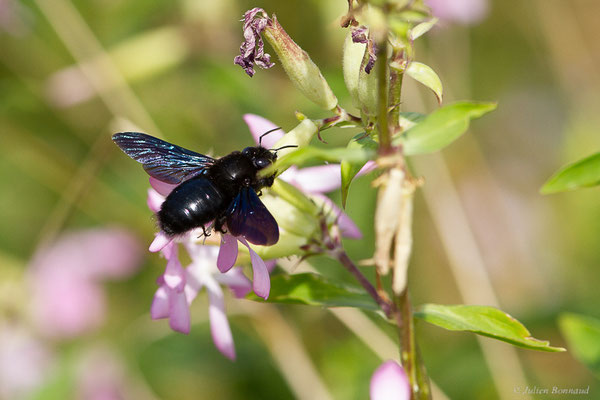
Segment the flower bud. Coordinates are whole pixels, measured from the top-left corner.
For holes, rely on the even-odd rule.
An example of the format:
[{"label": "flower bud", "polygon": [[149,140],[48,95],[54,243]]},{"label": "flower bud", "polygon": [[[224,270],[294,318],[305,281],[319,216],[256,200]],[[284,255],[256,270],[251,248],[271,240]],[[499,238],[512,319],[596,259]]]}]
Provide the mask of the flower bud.
[{"label": "flower bud", "polygon": [[357,92],[360,105],[363,112],[371,116],[376,115],[378,102],[378,84],[377,77],[378,75],[376,69],[371,69],[367,68],[371,61],[372,57],[367,44],[359,71],[358,88]]},{"label": "flower bud", "polygon": [[344,43],[343,58],[343,71],[345,84],[352,98],[354,106],[360,109],[360,104],[358,96],[358,86],[359,74],[364,54],[365,54],[366,44],[354,42],[352,31],[349,31]]},{"label": "flower bud", "polygon": [[[287,257],[294,255],[304,255],[303,247],[307,245],[308,241],[305,237],[298,236],[286,231],[281,231],[278,243],[273,246],[253,246],[254,249],[262,259],[273,259]],[[244,249],[240,249],[242,253]]]},{"label": "flower bud", "polygon": [[[294,145],[301,147],[308,145],[312,139],[314,135],[318,132],[318,128],[312,120],[308,119],[304,119],[299,124],[286,134],[280,140],[275,143],[273,147],[277,148],[289,145]],[[288,148],[278,151],[278,157],[281,157],[295,150],[294,148]]]},{"label": "flower bud", "polygon": [[275,16],[269,21],[262,34],[272,46],[280,59],[283,67],[295,86],[309,99],[321,107],[327,110],[333,110],[337,105],[337,99],[317,66],[310,58],[308,54],[295,43],[278,22]]},{"label": "flower bud", "polygon": [[315,217],[300,210],[280,197],[265,195],[260,198],[271,213],[272,213],[281,229],[282,229],[297,236],[308,238],[313,237],[319,228],[318,221]]}]

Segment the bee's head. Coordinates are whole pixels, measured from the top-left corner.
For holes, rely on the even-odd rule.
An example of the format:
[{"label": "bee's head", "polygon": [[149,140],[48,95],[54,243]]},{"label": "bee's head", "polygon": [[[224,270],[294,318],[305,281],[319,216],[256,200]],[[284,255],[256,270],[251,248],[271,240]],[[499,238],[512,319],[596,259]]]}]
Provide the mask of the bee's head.
[{"label": "bee's head", "polygon": [[277,158],[276,150],[275,152],[260,146],[254,147],[246,147],[241,153],[245,155],[251,159],[254,166],[259,170],[263,169],[273,163]]}]

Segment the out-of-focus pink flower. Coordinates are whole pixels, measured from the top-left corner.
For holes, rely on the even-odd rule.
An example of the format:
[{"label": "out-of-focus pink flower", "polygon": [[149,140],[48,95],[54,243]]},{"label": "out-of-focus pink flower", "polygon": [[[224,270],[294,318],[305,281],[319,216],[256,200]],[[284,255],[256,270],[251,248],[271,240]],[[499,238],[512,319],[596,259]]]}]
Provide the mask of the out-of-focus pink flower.
[{"label": "out-of-focus pink flower", "polygon": [[53,360],[53,356],[43,343],[34,337],[26,329],[15,324],[2,321],[3,326],[0,330],[0,399],[15,399],[26,398],[42,384],[49,373]]},{"label": "out-of-focus pink flower", "polygon": [[385,362],[376,369],[371,379],[370,386],[370,400],[410,400],[411,396],[411,390],[408,378],[403,368],[397,363],[394,361],[390,360]]},{"label": "out-of-focus pink flower", "polygon": [[119,279],[129,276],[139,267],[141,258],[141,248],[136,239],[129,233],[121,229],[91,229],[65,234],[55,242],[40,249],[31,261],[29,278],[32,289],[32,313],[35,320],[45,334],[56,337],[73,337],[87,332],[99,326],[104,321],[105,303],[104,294],[99,282],[104,279]]},{"label": "out-of-focus pink flower", "polygon": [[[358,239],[362,238],[362,234],[359,229],[349,217],[332,201],[323,194],[337,189],[341,187],[341,172],[339,164],[328,164],[323,166],[309,167],[300,169],[295,167],[289,168],[279,176],[280,178],[296,187],[308,195],[312,195],[320,200],[320,202],[326,204],[333,213],[338,216],[338,224],[343,236],[354,239]],[[252,114],[245,114],[244,119],[257,144],[259,141],[259,137],[264,133],[277,127],[270,121],[260,116]],[[270,148],[274,146],[277,141],[283,137],[283,131],[275,131],[263,137],[261,143],[263,147]],[[376,166],[374,162],[368,161],[359,172],[358,175],[363,175],[373,170]]]},{"label": "out-of-focus pink flower", "polygon": [[127,388],[130,383],[126,382],[125,373],[125,368],[122,361],[118,359],[114,352],[110,348],[104,347],[97,347],[88,350],[83,354],[77,364],[76,373],[76,387],[78,399],[93,400],[119,400],[127,398]]},{"label": "out-of-focus pink flower", "polygon": [[30,27],[33,17],[31,11],[21,2],[17,0],[0,0],[0,29],[15,36],[23,36],[30,32]]},{"label": "out-of-focus pink flower", "polygon": [[[213,341],[220,352],[230,359],[235,359],[235,351],[232,333],[226,316],[224,297],[221,285],[229,287],[236,297],[243,297],[251,291],[253,286],[243,273],[241,268],[232,268],[237,258],[237,239],[229,235],[224,235],[230,238],[222,254],[231,253],[235,244],[235,257],[229,254],[230,267],[221,271],[217,268],[220,251],[218,246],[203,245],[196,242],[197,232],[192,231],[174,240],[167,238],[168,242],[160,250],[167,260],[166,272],[158,278],[159,288],[156,293],[151,308],[152,319],[168,318],[172,330],[188,334],[191,326],[189,306],[202,288],[206,288],[209,301],[209,317]],[[257,256],[258,260],[252,259],[254,272],[254,289],[257,294],[263,293],[266,280],[266,295],[268,295],[269,276],[264,262]],[[158,211],[164,197],[155,190],[151,188],[148,192],[148,204],[154,212]],[[183,269],[177,254],[179,243],[183,244],[192,261],[190,265]],[[150,178],[151,185],[155,188],[161,185]],[[168,189],[162,192],[168,195]],[[249,249],[252,255],[253,250]]]},{"label": "out-of-focus pink flower", "polygon": [[425,0],[425,3],[431,8],[433,16],[440,18],[440,20],[467,25],[477,24],[487,17],[489,10],[489,0]]}]

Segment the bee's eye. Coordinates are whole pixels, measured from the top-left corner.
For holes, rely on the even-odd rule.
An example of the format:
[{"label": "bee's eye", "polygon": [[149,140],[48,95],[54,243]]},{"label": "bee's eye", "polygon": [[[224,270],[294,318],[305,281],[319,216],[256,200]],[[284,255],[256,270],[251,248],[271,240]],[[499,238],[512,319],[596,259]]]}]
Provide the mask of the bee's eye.
[{"label": "bee's eye", "polygon": [[265,158],[259,158],[254,161],[255,166],[260,169],[267,167],[270,163],[270,160],[269,160]]}]

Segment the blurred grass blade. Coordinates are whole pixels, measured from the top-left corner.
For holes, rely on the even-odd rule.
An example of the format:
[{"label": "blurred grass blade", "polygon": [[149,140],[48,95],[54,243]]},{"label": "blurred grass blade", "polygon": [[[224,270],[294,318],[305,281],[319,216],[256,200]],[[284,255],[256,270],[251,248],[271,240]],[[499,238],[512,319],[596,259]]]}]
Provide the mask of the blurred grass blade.
[{"label": "blurred grass blade", "polygon": [[403,144],[405,155],[412,155],[430,153],[440,150],[449,145],[467,131],[471,120],[480,117],[496,108],[496,103],[482,103],[458,102],[438,109],[424,118],[424,119],[402,134],[396,137],[393,142],[396,145]]},{"label": "blurred grass blade", "polygon": [[595,318],[588,316],[569,313],[563,313],[559,318],[559,327],[569,346],[569,350],[574,354],[575,358],[587,366],[598,379],[600,379],[600,319]]},{"label": "blurred grass blade", "polygon": [[436,72],[432,68],[425,64],[413,61],[408,66],[405,72],[408,75],[433,91],[440,105],[442,103],[443,95],[443,88],[442,83]]},{"label": "blurred grass blade", "polygon": [[506,313],[496,308],[488,306],[453,305],[424,304],[415,311],[415,316],[434,325],[453,331],[467,331],[499,340],[524,348],[550,352],[558,352],[567,351],[563,348],[550,346],[548,341],[544,341],[533,338],[528,330],[518,321]]},{"label": "blurred grass blade", "polygon": [[548,194],[576,189],[578,188],[595,186],[600,184],[600,152],[568,165],[564,167],[552,176],[539,191],[543,194]]},{"label": "blurred grass blade", "polygon": [[[311,273],[304,273],[292,275],[276,275],[271,278],[271,289],[269,297],[266,301],[271,303],[300,304],[327,307],[355,307],[374,311],[379,309],[375,301],[360,288],[342,285],[329,280],[323,276]],[[264,302],[264,300],[251,292],[246,298],[256,301]]]}]

